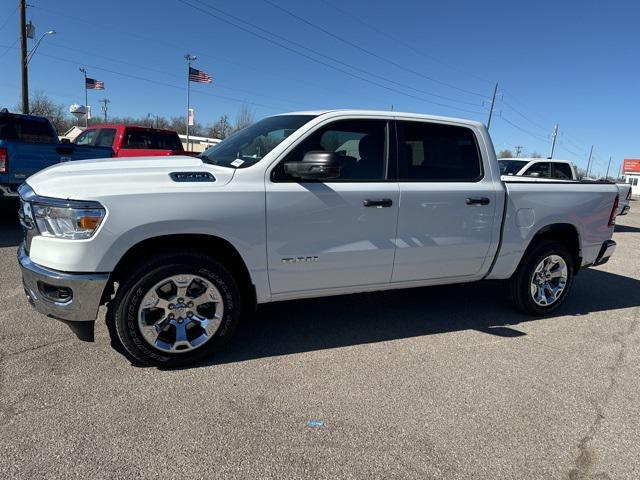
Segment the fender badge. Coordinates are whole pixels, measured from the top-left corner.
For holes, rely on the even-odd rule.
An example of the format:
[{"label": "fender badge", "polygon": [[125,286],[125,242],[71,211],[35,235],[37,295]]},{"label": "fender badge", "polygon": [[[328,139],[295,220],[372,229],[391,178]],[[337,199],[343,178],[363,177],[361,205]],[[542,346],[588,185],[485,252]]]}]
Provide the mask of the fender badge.
[{"label": "fender badge", "polygon": [[300,263],[316,262],[320,260],[318,256],[306,256],[304,257],[295,257],[283,258],[282,261],[283,264]]}]

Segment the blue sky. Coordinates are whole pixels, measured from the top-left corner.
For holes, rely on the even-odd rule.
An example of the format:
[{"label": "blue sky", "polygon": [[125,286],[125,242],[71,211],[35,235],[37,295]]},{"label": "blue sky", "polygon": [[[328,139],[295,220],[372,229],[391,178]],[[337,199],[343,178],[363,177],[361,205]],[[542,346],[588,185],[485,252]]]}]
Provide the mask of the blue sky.
[{"label": "blue sky", "polygon": [[[84,92],[79,66],[85,66],[89,76],[105,81],[106,91],[89,91],[89,103],[98,111],[97,99],[110,98],[110,113],[117,115],[182,115],[186,105],[186,67],[183,55],[188,52],[199,56],[194,66],[214,75],[213,85],[193,85],[192,104],[199,122],[210,123],[226,112],[233,118],[244,101],[252,105],[258,117],[285,111],[320,108],[377,108],[455,116],[485,121],[494,81],[500,81],[498,100],[491,131],[497,150],[522,145],[525,151],[548,155],[553,125],[560,123],[556,158],[567,158],[584,168],[589,147],[594,143],[595,173],[604,174],[610,154],[614,172],[624,157],[640,157],[638,114],[640,107],[640,40],[637,32],[640,7],[637,1],[457,1],[439,2],[408,0],[383,1],[349,0],[185,0],[198,10],[179,0],[89,2],[30,0],[28,14],[40,33],[53,28],[59,33],[44,40],[30,67],[30,90],[41,90],[60,103],[83,102]],[[18,29],[17,0],[0,0],[0,105],[14,106],[20,96],[17,42]],[[295,18],[275,6],[282,7],[300,18]]]}]

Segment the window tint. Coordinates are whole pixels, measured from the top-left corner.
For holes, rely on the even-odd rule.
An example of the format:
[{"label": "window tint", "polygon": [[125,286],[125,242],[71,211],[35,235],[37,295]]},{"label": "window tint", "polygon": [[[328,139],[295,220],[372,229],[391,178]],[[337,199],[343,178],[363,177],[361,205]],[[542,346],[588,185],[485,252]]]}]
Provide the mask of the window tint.
[{"label": "window tint", "polygon": [[404,180],[445,181],[478,181],[482,176],[482,167],[474,133],[469,128],[422,122],[398,122],[399,134],[399,140],[398,145],[400,158],[399,167],[399,179]]},{"label": "window tint", "polygon": [[123,148],[134,149],[151,149],[174,150],[182,150],[182,145],[178,136],[172,132],[162,132],[150,130],[132,129],[127,129],[123,144]]},{"label": "window tint", "polygon": [[531,176],[541,178],[551,178],[551,164],[548,162],[539,162],[534,164],[530,167],[524,172],[524,176]]},{"label": "window tint", "polygon": [[339,177],[330,181],[366,180],[377,181],[385,179],[386,136],[387,122],[380,120],[345,120],[332,123],[314,132],[292,151],[286,157],[274,170],[272,176],[274,180],[292,179],[284,173],[284,163],[290,161],[301,161],[306,153],[312,151],[326,151],[338,153],[341,160],[341,173]]},{"label": "window tint", "polygon": [[205,162],[226,167],[243,168],[253,165],[259,161],[270,152],[287,137],[314,118],[310,115],[277,115],[272,117],[268,117],[254,124],[235,133],[221,142],[210,147],[200,156]]},{"label": "window tint", "polygon": [[96,146],[109,147],[113,146],[116,130],[111,128],[102,128],[95,144]]},{"label": "window tint", "polygon": [[564,163],[554,163],[553,168],[554,172],[553,177],[557,179],[567,179],[572,180],[572,174],[571,165]]},{"label": "window tint", "polygon": [[82,133],[76,137],[75,142],[78,145],[92,145],[99,131],[98,129],[92,129]]},{"label": "window tint", "polygon": [[57,143],[58,139],[48,121],[44,119],[19,117],[10,115],[0,116],[0,139],[7,140],[17,140],[32,143]]},{"label": "window tint", "polygon": [[499,167],[501,175],[515,175],[529,162],[518,160],[499,160]]}]

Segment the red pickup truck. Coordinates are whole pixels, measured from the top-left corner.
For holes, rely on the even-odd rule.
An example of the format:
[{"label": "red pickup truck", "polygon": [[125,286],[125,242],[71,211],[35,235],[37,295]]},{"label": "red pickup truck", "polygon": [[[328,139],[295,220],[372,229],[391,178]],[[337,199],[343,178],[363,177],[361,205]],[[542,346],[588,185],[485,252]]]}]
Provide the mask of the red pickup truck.
[{"label": "red pickup truck", "polygon": [[175,131],[139,126],[132,126],[121,124],[101,124],[91,126],[84,130],[73,142],[78,145],[107,146],[113,149],[115,157],[181,155],[190,154],[185,151],[178,135]]}]

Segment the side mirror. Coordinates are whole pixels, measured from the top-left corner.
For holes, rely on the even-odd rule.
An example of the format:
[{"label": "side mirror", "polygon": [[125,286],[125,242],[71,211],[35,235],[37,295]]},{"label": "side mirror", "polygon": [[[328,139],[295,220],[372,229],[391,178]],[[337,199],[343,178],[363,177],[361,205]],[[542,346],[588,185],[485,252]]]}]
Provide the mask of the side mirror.
[{"label": "side mirror", "polygon": [[285,173],[290,176],[306,180],[320,180],[333,179],[339,177],[341,172],[341,161],[339,156],[335,152],[317,151],[311,151],[306,153],[301,161],[285,162],[284,167]]},{"label": "side mirror", "polygon": [[62,138],[61,141],[61,143],[69,144],[72,142],[67,138]]},{"label": "side mirror", "polygon": [[529,172],[531,173],[527,173],[523,176],[532,177],[539,177],[541,176],[540,172]]}]

